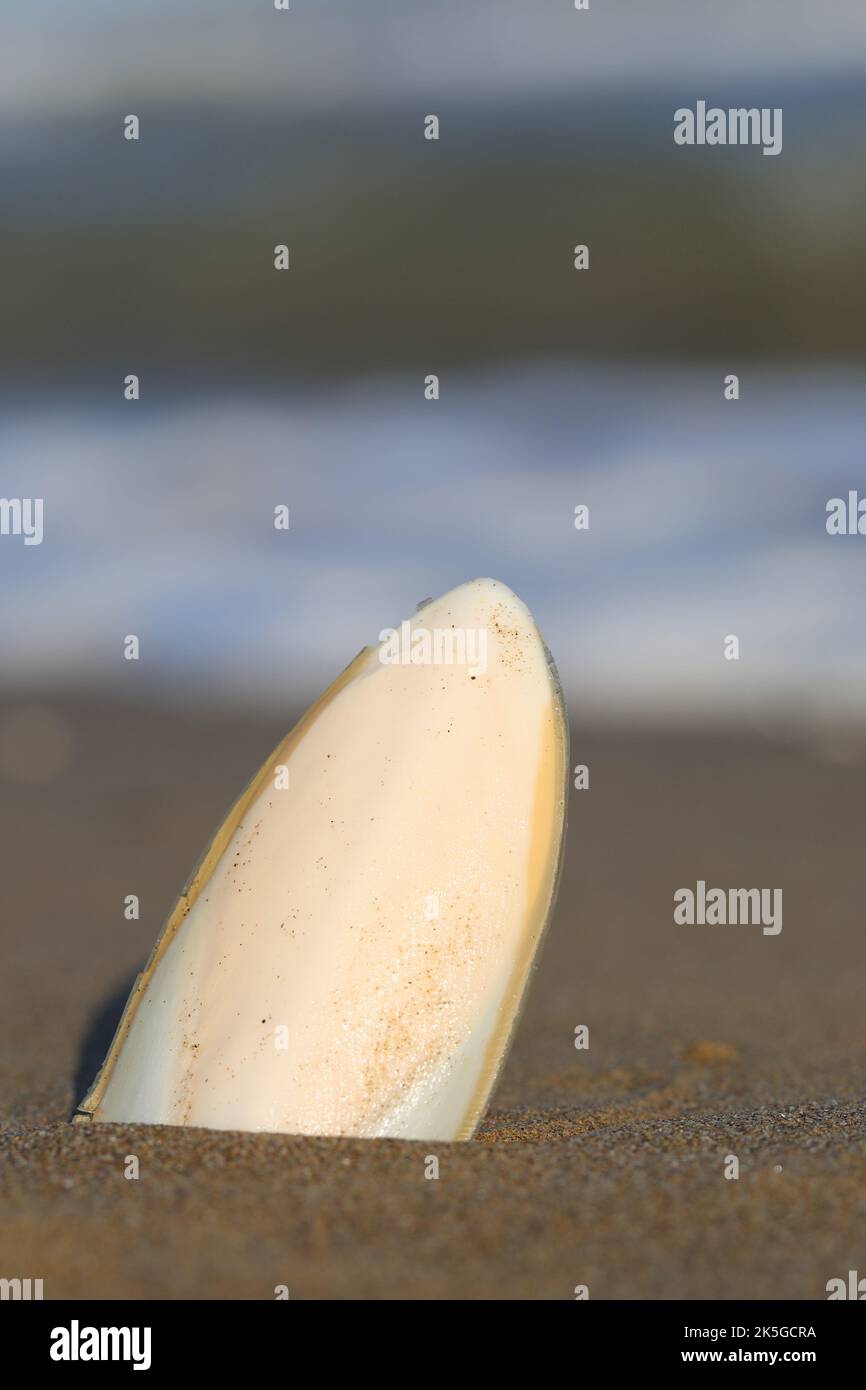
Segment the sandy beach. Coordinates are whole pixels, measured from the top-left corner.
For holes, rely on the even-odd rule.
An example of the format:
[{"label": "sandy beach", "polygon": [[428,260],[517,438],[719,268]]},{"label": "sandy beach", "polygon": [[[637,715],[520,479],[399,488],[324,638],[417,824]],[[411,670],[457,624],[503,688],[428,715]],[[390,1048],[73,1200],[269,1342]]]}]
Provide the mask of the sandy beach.
[{"label": "sandy beach", "polygon": [[[173,899],[224,809],[291,722],[74,699],[50,702],[68,735],[62,764],[51,779],[31,786],[7,776],[0,784],[5,855],[0,996],[0,1276],[43,1278],[46,1298],[269,1298],[284,1284],[293,1298],[571,1299],[582,1284],[592,1299],[824,1299],[828,1280],[866,1267],[866,1034],[862,999],[866,946],[862,904],[866,750],[758,732],[573,730],[573,759],[591,767],[590,790],[572,793],[567,859],[558,908],[505,1071],[475,1141],[452,1145],[241,1134],[162,1127],[72,1126],[70,1116],[102,1060],[134,974],[142,966]],[[700,879],[714,885],[784,889],[784,928],[770,936],[757,925],[675,925],[672,894]],[[141,920],[125,921],[122,900],[131,892],[141,897]],[[428,1153],[439,1158],[439,1181],[424,1178]],[[139,1159],[138,1181],[123,1176],[128,1155]],[[589,1028],[589,1049],[574,1049],[579,1025]],[[729,1155],[739,1159],[739,1179],[724,1178]]]}]

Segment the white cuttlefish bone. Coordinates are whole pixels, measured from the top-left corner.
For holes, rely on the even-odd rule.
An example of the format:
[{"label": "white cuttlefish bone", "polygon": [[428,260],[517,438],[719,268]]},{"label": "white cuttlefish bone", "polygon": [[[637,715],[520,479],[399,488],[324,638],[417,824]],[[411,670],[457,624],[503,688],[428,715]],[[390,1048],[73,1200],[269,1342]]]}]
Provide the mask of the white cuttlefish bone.
[{"label": "white cuttlefish bone", "polygon": [[504,584],[483,578],[458,586],[364,649],[279,746],[226,817],[181,896],[133,990],[108,1056],[76,1120],[159,1123],[240,1130],[443,1140],[471,1138],[500,1070],[555,897],[565,830],[568,734],[559,683],[545,644],[527,607]]}]

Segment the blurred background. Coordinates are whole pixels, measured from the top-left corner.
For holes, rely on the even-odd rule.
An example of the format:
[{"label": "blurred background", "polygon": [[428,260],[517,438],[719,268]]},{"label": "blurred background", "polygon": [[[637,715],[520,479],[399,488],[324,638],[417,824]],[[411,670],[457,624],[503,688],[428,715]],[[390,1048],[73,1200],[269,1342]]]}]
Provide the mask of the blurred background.
[{"label": "blurred background", "polygon": [[[3,3],[0,60],[2,495],[45,498],[44,545],[0,544],[4,605],[0,681],[5,692],[79,690],[281,709],[318,691],[362,647],[428,597],[480,573],[502,578],[530,602],[556,656],[575,712],[636,719],[731,718],[767,724],[859,722],[866,690],[864,546],[825,534],[825,502],[866,483],[862,452],[866,414],[866,12],[859,0],[691,3],[611,1],[579,14],[569,0],[295,1],[287,14],[265,1]],[[674,146],[673,111],[696,102],[784,108],[784,151]],[[721,660],[727,632],[741,637],[740,665]],[[141,637],[141,662],[121,659],[125,634]],[[273,271],[274,244],[290,246],[291,271]],[[291,507],[291,532],[274,532],[273,507]],[[590,246],[590,271],[573,270],[574,244]],[[123,401],[125,375],[140,376],[141,401]],[[727,373],[740,375],[741,400],[723,400]],[[439,115],[440,141],[423,139],[424,115]],[[590,531],[574,532],[576,504],[590,506]],[[128,113],[141,118],[139,143],[122,138]],[[440,376],[440,401],[423,399],[426,374]]]}]

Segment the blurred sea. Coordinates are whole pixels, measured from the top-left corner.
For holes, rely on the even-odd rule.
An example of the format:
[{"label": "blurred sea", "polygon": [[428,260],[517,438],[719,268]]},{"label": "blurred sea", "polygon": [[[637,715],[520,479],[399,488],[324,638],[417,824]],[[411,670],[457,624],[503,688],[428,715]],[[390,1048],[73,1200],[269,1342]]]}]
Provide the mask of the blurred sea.
[{"label": "blurred sea", "polygon": [[[866,592],[863,539],[826,534],[826,503],[861,477],[866,405],[863,371],[746,368],[739,402],[723,400],[721,364],[659,369],[551,361],[443,378],[441,400],[425,401],[421,377],[372,377],[334,388],[164,396],[146,389],[138,403],[37,399],[4,413],[0,433],[6,494],[45,497],[45,540],[38,548],[8,537],[0,549],[4,595],[2,685],[60,684],[281,706],[324,686],[362,646],[412,612],[417,601],[479,574],[498,576],[526,598],[542,625],[576,708],[638,716],[776,715],[784,717],[862,716],[866,694]],[[141,637],[141,662],[122,661],[121,641],[128,632]],[[741,661],[724,661],[721,644],[729,632],[740,637]],[[291,507],[290,531],[274,530],[274,506]],[[574,530],[574,507],[590,506],[590,530]]]},{"label": "blurred sea", "polygon": [[[535,610],[560,667],[574,710],[628,717],[862,720],[866,690],[866,539],[826,535],[826,501],[858,487],[865,495],[866,257],[866,11],[859,0],[824,7],[805,0],[597,4],[578,14],[568,0],[293,1],[289,13],[217,0],[43,6],[0,0],[0,496],[45,498],[45,543],[0,542],[0,693],[81,690],[284,707],[324,686],[355,652],[429,596],[485,572],[510,583]],[[672,113],[696,102],[784,108],[784,151],[772,160],[752,148],[676,148]],[[120,659],[126,633],[141,637],[140,663]],[[126,373],[141,375],[141,401],[122,402]],[[291,273],[274,273],[273,246],[290,245]],[[590,245],[590,271],[574,272],[574,244]],[[291,531],[274,532],[273,507],[291,507]],[[725,402],[722,380],[738,372],[742,399]],[[726,634],[740,636],[741,661],[722,660]],[[441,400],[423,400],[423,378],[440,374]],[[141,140],[123,140],[126,113],[140,115]],[[423,140],[426,113],[440,115],[441,140]],[[574,506],[590,506],[590,531],[574,531]]]}]

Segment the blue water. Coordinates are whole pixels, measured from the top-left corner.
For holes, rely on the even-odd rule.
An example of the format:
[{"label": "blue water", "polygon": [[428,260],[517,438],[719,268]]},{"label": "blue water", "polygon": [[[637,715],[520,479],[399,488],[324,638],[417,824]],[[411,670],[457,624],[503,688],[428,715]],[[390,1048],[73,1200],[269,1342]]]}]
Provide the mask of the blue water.
[{"label": "blue water", "polygon": [[[281,704],[327,683],[361,646],[412,612],[417,601],[482,573],[501,578],[528,600],[549,640],[574,707],[629,713],[861,712],[866,706],[866,536],[830,537],[825,528],[827,499],[866,487],[864,373],[841,369],[767,371],[741,366],[741,400],[725,402],[721,383],[730,363],[675,370],[537,363],[443,381],[440,401],[426,402],[417,378],[388,378],[326,392],[168,397],[147,389],[141,402],[112,406],[82,400],[6,407],[0,428],[2,495],[44,498],[44,544],[25,548],[19,536],[0,537],[3,606],[0,675],[3,684],[70,684]],[[122,661],[122,638],[133,632],[141,639],[140,663]],[[729,633],[740,638],[741,661],[725,662],[721,646]],[[291,507],[290,531],[274,531],[273,508]],[[577,504],[590,507],[589,531],[574,530]]]}]

